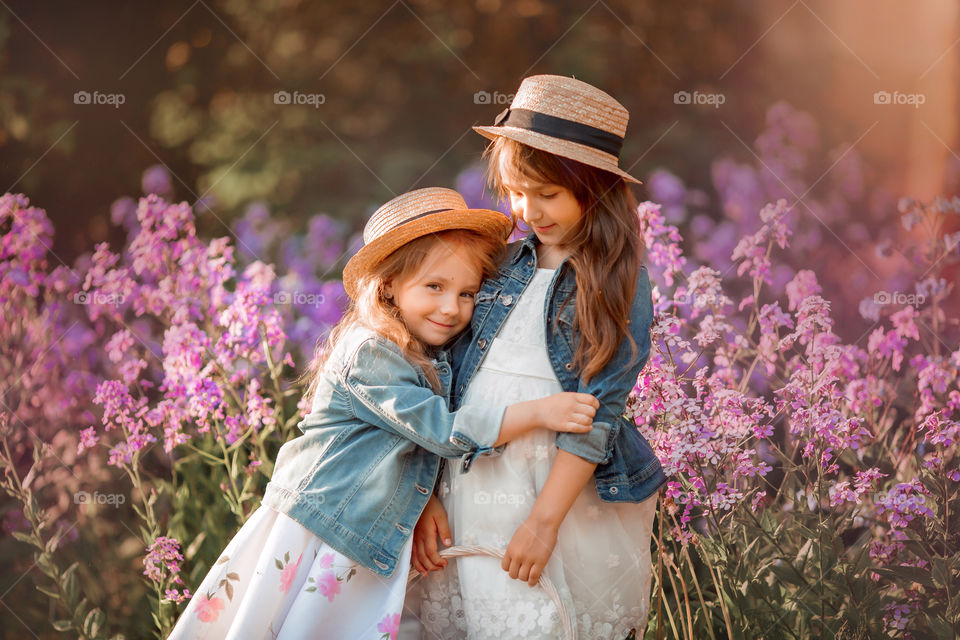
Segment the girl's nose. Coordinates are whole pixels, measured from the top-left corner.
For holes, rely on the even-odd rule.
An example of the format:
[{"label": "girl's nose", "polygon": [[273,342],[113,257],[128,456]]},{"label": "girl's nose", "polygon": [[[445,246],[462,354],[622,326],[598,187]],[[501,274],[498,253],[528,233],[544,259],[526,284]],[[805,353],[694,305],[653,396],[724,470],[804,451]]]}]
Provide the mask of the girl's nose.
[{"label": "girl's nose", "polygon": [[441,311],[444,315],[451,316],[458,314],[459,308],[456,296],[448,295],[449,296],[444,296],[441,302]]}]

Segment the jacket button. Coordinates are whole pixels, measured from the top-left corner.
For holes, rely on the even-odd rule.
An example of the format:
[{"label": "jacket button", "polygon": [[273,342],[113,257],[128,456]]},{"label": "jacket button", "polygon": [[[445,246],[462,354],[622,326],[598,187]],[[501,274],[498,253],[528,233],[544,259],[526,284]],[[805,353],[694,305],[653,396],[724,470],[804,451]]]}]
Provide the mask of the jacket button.
[{"label": "jacket button", "polygon": [[512,304],[513,300],[513,296],[509,294],[505,296],[501,296],[500,299],[504,306],[509,306]]},{"label": "jacket button", "polygon": [[613,485],[610,489],[610,493],[613,494],[617,494],[618,492],[618,487],[614,486]]},{"label": "jacket button", "polygon": [[404,534],[408,534],[410,533],[410,529],[398,523],[398,524],[395,525],[398,530]]},{"label": "jacket button", "polygon": [[458,390],[458,393],[461,394],[462,394],[464,390],[464,386],[462,385],[461,384]]},{"label": "jacket button", "polygon": [[574,363],[573,362],[569,362],[564,365],[566,370],[568,371],[572,371],[574,367]]},{"label": "jacket button", "polygon": [[481,350],[485,349],[486,344],[486,340],[481,338],[478,342],[478,346]]},{"label": "jacket button", "polygon": [[529,259],[526,264],[527,264],[527,266],[531,267],[534,265],[534,261],[531,259]]},{"label": "jacket button", "polygon": [[415,483],[415,486],[416,490],[425,495],[429,493],[428,489],[420,485]]}]

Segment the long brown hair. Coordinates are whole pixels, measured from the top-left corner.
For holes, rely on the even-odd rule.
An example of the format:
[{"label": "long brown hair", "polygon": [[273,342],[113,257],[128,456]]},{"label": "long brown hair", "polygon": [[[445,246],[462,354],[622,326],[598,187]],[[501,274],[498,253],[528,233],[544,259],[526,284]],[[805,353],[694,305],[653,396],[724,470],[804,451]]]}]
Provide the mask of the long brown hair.
[{"label": "long brown hair", "polygon": [[636,200],[626,181],[612,173],[499,136],[487,148],[483,156],[488,160],[488,183],[501,198],[508,195],[501,176],[501,167],[507,167],[511,172],[535,181],[565,187],[571,191],[579,204],[583,214],[567,245],[571,251],[569,262],[574,271],[577,290],[574,327],[580,336],[575,348],[574,363],[584,380],[589,380],[614,358],[622,336],[629,341],[635,358],[637,353],[636,345],[629,331],[630,311],[643,254]]},{"label": "long brown hair", "polygon": [[499,256],[504,246],[502,241],[473,231],[454,229],[435,233],[412,240],[392,253],[359,281],[357,297],[328,336],[319,338],[311,364],[298,380],[300,384],[311,381],[304,397],[311,403],[319,382],[319,374],[337,343],[351,328],[357,325],[365,326],[398,345],[406,359],[423,371],[435,392],[440,392],[439,379],[431,359],[433,348],[412,335],[402,320],[396,305],[384,295],[386,284],[400,282],[416,274],[431,252],[441,246],[462,248],[485,280],[496,272]]}]

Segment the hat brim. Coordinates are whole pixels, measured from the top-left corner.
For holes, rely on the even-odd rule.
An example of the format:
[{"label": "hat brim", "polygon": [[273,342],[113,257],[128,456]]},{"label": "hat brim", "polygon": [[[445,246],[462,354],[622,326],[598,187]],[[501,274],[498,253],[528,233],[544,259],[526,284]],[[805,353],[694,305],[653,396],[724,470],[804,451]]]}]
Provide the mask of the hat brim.
[{"label": "hat brim", "polygon": [[505,242],[512,229],[512,221],[501,212],[484,209],[459,209],[434,213],[417,219],[392,230],[361,248],[346,264],[343,271],[343,284],[348,295],[355,301],[359,279],[395,251],[412,240],[434,233],[452,230],[465,230],[477,232]]},{"label": "hat brim", "polygon": [[473,130],[489,139],[494,140],[498,137],[504,137],[527,145],[531,147],[583,163],[615,174],[627,181],[642,185],[641,181],[619,168],[614,157],[606,153],[588,146],[521,128],[508,126],[473,126]]}]

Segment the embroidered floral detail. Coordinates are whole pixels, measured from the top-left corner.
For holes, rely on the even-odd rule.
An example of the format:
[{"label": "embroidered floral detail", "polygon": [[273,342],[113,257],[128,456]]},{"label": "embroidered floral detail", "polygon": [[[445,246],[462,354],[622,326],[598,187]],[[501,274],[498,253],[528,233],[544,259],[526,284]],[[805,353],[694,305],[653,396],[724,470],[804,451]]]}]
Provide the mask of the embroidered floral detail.
[{"label": "embroidered floral detail", "polygon": [[208,623],[216,622],[221,612],[225,606],[223,599],[219,597],[210,597],[204,594],[198,594],[196,597],[196,613],[197,617],[201,622]]},{"label": "embroidered floral detail", "polygon": [[401,615],[398,613],[394,614],[387,614],[378,625],[377,628],[382,634],[381,640],[385,640],[389,637],[389,640],[395,640],[398,632]]},{"label": "embroidered floral detail", "polygon": [[284,560],[282,563],[279,559],[275,559],[276,567],[281,570],[280,583],[279,589],[285,594],[289,591],[302,559],[302,552],[295,563],[290,563],[289,556],[289,551],[284,556]]}]

